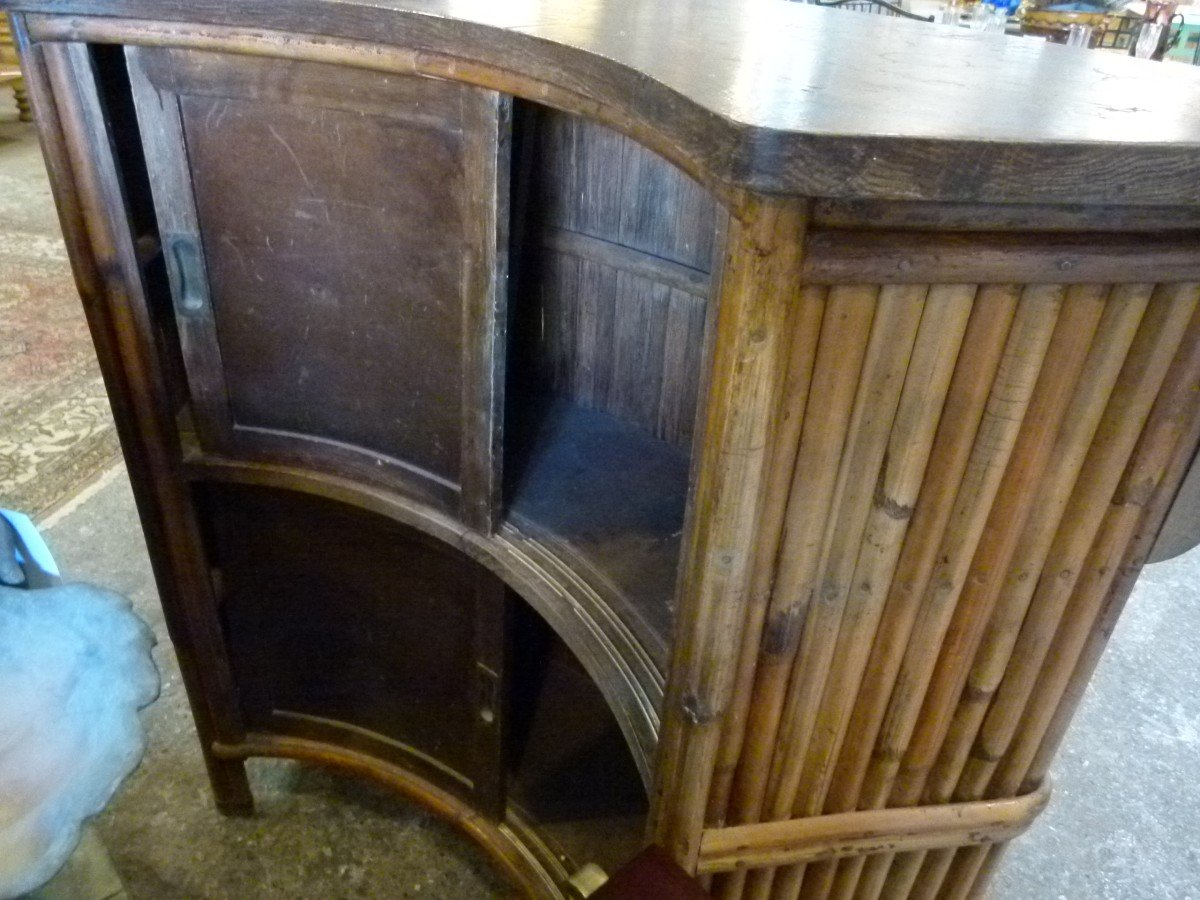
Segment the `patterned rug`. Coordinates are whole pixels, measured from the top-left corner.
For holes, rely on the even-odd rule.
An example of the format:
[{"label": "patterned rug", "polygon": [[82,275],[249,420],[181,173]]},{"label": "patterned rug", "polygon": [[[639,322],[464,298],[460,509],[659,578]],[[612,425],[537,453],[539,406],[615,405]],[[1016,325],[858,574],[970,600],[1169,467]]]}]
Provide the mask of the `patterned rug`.
[{"label": "patterned rug", "polygon": [[4,122],[0,127],[0,505],[41,518],[81,491],[118,461],[120,453],[108,402],[56,220],[33,129]]}]

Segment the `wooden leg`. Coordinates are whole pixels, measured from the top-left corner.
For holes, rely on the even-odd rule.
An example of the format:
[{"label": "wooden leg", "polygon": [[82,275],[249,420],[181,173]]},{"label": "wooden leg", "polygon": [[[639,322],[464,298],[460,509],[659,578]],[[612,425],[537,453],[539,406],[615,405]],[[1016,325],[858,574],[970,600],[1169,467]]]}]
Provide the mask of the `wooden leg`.
[{"label": "wooden leg", "polygon": [[254,815],[254,800],[249,784],[245,767],[245,761],[241,759],[222,759],[213,755],[206,747],[204,753],[205,761],[217,809],[222,815],[229,817],[248,817]]}]

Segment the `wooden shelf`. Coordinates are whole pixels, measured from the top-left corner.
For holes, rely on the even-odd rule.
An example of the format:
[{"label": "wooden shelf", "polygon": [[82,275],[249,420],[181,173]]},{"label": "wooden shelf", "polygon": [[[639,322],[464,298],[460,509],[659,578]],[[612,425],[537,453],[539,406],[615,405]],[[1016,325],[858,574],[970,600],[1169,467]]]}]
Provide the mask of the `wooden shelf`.
[{"label": "wooden shelf", "polygon": [[509,416],[506,464],[507,523],[526,541],[536,543],[587,582],[609,605],[661,672],[665,670],[688,478],[689,458],[679,449],[611,416],[563,400],[540,399],[514,404]]}]

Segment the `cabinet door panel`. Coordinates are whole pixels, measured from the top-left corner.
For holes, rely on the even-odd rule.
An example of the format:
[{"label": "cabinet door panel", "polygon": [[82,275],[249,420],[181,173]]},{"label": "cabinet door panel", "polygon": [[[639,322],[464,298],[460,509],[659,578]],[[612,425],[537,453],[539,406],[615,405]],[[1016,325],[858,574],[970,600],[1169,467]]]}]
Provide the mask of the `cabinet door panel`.
[{"label": "cabinet door panel", "polygon": [[234,485],[206,484],[199,493],[209,531],[209,553],[219,577],[222,622],[246,725],[250,730],[325,741],[394,762],[492,809],[496,807],[498,753],[486,741],[498,712],[479,714],[487,693],[481,689],[480,670],[499,673],[501,662],[489,648],[496,636],[481,633],[481,624],[501,616],[505,601],[504,586],[489,572],[437,541],[391,521],[332,501],[287,491]]},{"label": "cabinet door panel", "polygon": [[131,72],[192,392],[201,448],[314,467],[398,486],[429,501],[486,521],[494,454],[496,330],[504,261],[497,209],[506,180],[501,97],[466,85],[302,63],[172,50],[130,49]]}]

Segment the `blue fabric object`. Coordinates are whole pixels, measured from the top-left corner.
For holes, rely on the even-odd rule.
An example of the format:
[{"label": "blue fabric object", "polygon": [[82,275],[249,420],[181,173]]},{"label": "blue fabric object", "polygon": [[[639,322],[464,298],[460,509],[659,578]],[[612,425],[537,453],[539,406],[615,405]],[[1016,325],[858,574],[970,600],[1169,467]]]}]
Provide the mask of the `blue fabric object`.
[{"label": "blue fabric object", "polygon": [[59,583],[61,579],[59,570],[45,542],[28,516],[11,510],[0,509],[0,585],[21,586],[32,588],[48,587]]}]

